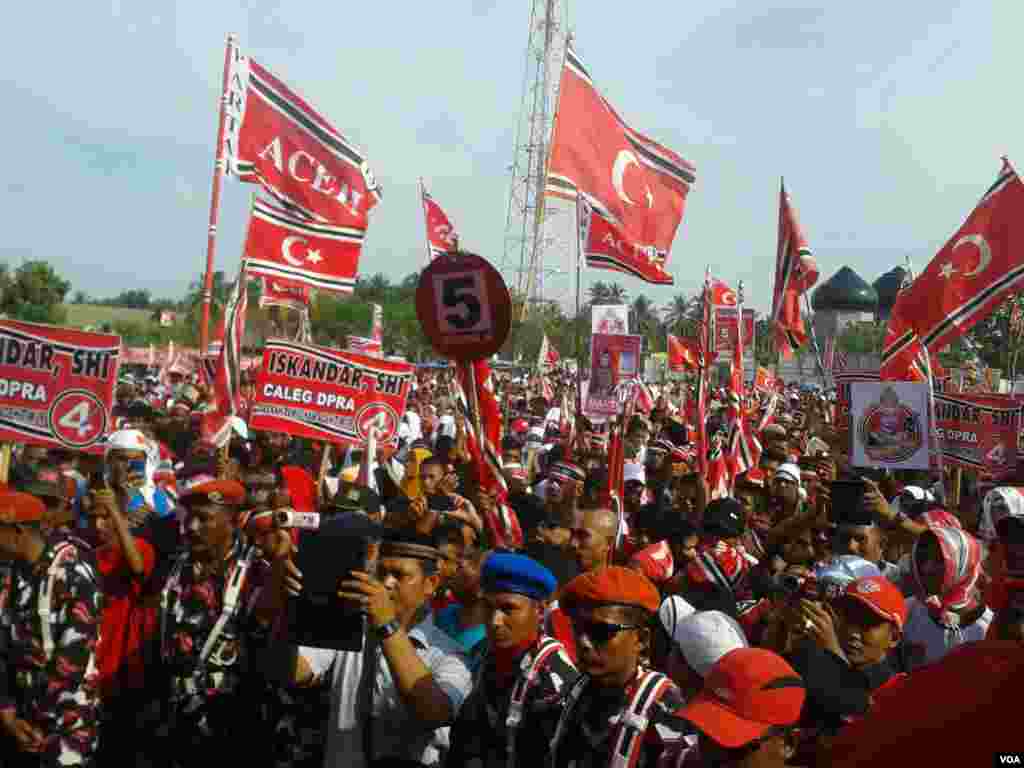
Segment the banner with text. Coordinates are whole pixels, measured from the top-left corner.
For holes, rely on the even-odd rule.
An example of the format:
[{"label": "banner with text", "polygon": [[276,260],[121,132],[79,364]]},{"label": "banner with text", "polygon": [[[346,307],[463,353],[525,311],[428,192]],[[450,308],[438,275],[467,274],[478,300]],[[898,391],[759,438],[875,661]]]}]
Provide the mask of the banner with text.
[{"label": "banner with text", "polygon": [[92,448],[112,429],[111,411],[114,388],[118,375],[121,341],[119,336],[86,332],[60,327],[2,320],[0,324],[0,440],[85,450]]},{"label": "banner with text", "polygon": [[945,460],[957,466],[984,472],[997,478],[1013,472],[1017,464],[1018,433],[1021,419],[1021,402],[1010,397],[995,395],[961,394],[945,394],[935,393],[935,406],[937,433]]},{"label": "banner with text", "polygon": [[638,335],[627,335],[594,333],[591,337],[591,370],[584,411],[587,416],[607,417],[618,415],[621,410],[621,404],[619,400],[619,384],[638,376],[642,337]]},{"label": "banner with text", "polygon": [[[721,352],[734,350],[737,332],[737,309],[733,307],[715,307],[716,351]],[[755,311],[751,309],[743,309],[743,316],[744,320],[743,331],[744,349],[750,349],[753,345],[755,334]]]},{"label": "banner with text", "polygon": [[335,443],[360,444],[365,443],[370,427],[377,427],[379,443],[393,442],[396,438],[414,376],[414,366],[409,363],[386,360],[368,355],[274,340],[266,343],[249,424],[252,429],[283,432],[295,436]]}]

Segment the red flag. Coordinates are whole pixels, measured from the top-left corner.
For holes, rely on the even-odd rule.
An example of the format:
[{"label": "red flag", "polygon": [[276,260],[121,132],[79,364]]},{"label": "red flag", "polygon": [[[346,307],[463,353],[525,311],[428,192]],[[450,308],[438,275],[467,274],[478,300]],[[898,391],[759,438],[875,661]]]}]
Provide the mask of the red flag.
[{"label": "red flag", "polygon": [[231,427],[230,418],[242,410],[241,395],[239,387],[239,377],[242,369],[241,356],[246,321],[247,299],[247,263],[243,261],[234,287],[225,309],[223,341],[213,375],[212,383],[216,399],[216,410],[203,414],[201,425],[202,438],[219,447],[225,445],[230,438]]},{"label": "red flag", "polygon": [[711,304],[715,307],[737,307],[737,296],[735,291],[727,284],[723,281],[713,278],[710,283],[710,298]]},{"label": "red flag", "polygon": [[668,338],[668,362],[670,371],[681,372],[688,368],[699,368],[699,353],[696,340],[678,337],[670,334]]},{"label": "red flag", "polygon": [[298,311],[308,310],[310,298],[310,288],[305,285],[293,285],[285,281],[264,278],[262,282],[262,290],[259,304],[261,308],[275,307],[281,307]]},{"label": "red flag", "polygon": [[800,308],[800,297],[816,283],[818,278],[818,268],[797,220],[796,213],[791,205],[783,183],[780,192],[779,227],[772,314],[773,329],[777,348],[786,359],[790,358],[794,350],[805,344],[807,336]]},{"label": "red flag", "polygon": [[346,345],[348,350],[351,351],[369,355],[382,355],[382,345],[378,340],[364,337],[350,335],[346,337]]},{"label": "red flag", "polygon": [[606,218],[584,200],[578,200],[581,231],[580,235],[584,256],[589,267],[626,273],[650,283],[670,285],[674,283],[674,277],[666,271],[667,252],[652,245],[637,242],[626,236],[622,229]]},{"label": "red flag", "polygon": [[422,197],[426,226],[428,253],[428,259],[432,259],[443,253],[457,251],[459,238],[454,226],[449,218],[428,192],[422,188]]},{"label": "red flag", "polygon": [[284,208],[262,200],[256,200],[251,214],[246,245],[250,274],[339,293],[351,293],[354,288],[365,229],[361,226],[339,226],[315,223],[296,216]]},{"label": "red flag", "polygon": [[963,335],[979,321],[991,314],[1007,295],[1019,291],[1024,283],[1024,185],[1005,158],[1001,173],[966,220],[909,288],[899,293],[890,318],[882,358],[881,375],[884,380],[899,380],[910,376],[924,349],[934,353]]},{"label": "red flag", "polygon": [[238,66],[236,70],[245,87],[236,89],[245,101],[241,106],[242,122],[238,129],[237,155],[230,160],[241,181],[260,183],[278,199],[295,208],[309,218],[324,222],[348,222],[354,219],[365,225],[365,216],[381,198],[380,189],[360,150],[304,100],[262,66],[249,59],[246,66]]},{"label": "red flag", "polygon": [[683,215],[686,196],[695,178],[694,168],[677,154],[627,126],[614,109],[599,93],[571,44],[567,48],[560,84],[558,112],[554,120],[545,194],[575,200],[580,194],[607,219],[616,224],[629,242],[647,245],[667,253]]}]

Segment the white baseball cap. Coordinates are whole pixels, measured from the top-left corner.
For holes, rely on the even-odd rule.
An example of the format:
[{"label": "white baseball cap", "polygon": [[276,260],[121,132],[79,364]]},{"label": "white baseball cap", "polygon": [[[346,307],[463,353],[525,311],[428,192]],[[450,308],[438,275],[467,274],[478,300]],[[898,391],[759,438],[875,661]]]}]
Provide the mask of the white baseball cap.
[{"label": "white baseball cap", "polygon": [[673,638],[689,666],[702,677],[706,677],[718,660],[735,649],[748,647],[747,639],[741,627],[734,619],[719,611],[700,611],[677,623]]}]

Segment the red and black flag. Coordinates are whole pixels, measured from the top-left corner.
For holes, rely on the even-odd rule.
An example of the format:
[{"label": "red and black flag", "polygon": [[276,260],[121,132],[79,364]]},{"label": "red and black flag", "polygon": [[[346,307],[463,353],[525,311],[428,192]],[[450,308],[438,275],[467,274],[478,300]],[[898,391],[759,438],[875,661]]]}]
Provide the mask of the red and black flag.
[{"label": "red and black flag", "polygon": [[[559,104],[553,127],[545,191],[547,195],[573,200],[583,197],[604,220],[611,223],[628,245],[627,252],[636,245],[652,249],[654,254],[667,254],[683,216],[687,193],[695,180],[695,168],[674,152],[629,127],[607,100],[602,97],[573,47],[568,44],[560,82]],[[620,268],[631,259],[618,262]]]},{"label": "red and black flag", "polygon": [[818,278],[818,268],[798,222],[783,182],[780,193],[780,201],[777,254],[772,313],[772,322],[776,348],[787,359],[807,341],[807,334],[800,308],[800,297],[816,283]]},{"label": "red and black flag", "polygon": [[381,192],[361,150],[294,91],[266,69],[251,59],[240,57],[232,64],[230,93],[232,120],[240,123],[228,126],[229,166],[242,181],[259,183],[279,200],[307,218],[322,222],[364,221],[368,213],[381,198]]},{"label": "red and black flag", "polygon": [[358,270],[360,255],[366,227],[359,224],[351,216],[348,225],[319,223],[297,216],[286,208],[257,198],[254,203],[250,219],[246,248],[250,275],[337,293],[353,293]]},{"label": "red and black flag", "polygon": [[928,366],[927,354],[933,354],[962,336],[979,321],[989,316],[1004,299],[1024,286],[1024,184],[1005,158],[1000,174],[962,225],[909,287],[898,294],[889,322],[882,356],[881,375],[884,380],[920,380]]}]

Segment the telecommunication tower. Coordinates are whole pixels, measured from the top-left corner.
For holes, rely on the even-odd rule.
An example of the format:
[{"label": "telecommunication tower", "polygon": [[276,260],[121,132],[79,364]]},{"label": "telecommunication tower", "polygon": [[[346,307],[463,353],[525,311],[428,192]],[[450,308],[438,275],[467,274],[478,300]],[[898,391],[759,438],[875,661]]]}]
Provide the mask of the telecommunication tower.
[{"label": "telecommunication tower", "polygon": [[545,277],[558,271],[558,263],[567,261],[556,256],[568,253],[566,241],[555,232],[566,227],[552,227],[551,217],[565,214],[545,202],[544,191],[548,149],[557,98],[557,92],[568,29],[568,0],[530,0],[530,22],[524,69],[521,105],[516,129],[506,223],[502,269],[508,276],[512,271],[518,297],[524,300],[522,311],[523,319],[531,305],[545,301]]}]

